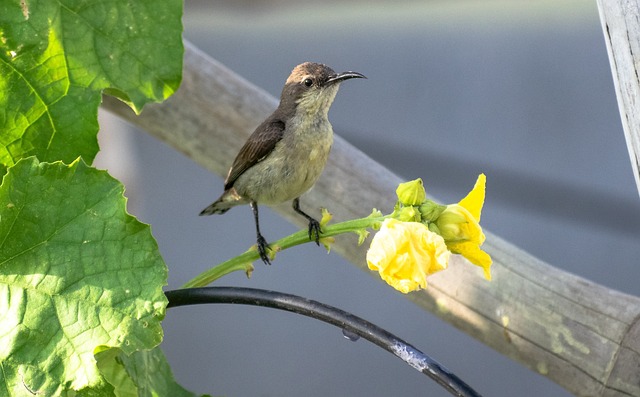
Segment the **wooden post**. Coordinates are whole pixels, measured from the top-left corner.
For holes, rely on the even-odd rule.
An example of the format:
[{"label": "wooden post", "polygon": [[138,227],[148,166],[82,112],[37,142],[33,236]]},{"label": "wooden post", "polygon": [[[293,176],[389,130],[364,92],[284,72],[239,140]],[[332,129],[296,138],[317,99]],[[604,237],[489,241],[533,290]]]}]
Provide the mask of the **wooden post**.
[{"label": "wooden post", "polygon": [[597,0],[599,11],[612,72],[621,119],[637,187],[640,192],[640,54],[640,17],[639,4],[637,0]]},{"label": "wooden post", "polygon": [[[426,290],[408,295],[409,299],[500,352],[548,377],[578,396],[640,396],[640,298],[617,292],[547,265],[488,232],[485,248],[494,259],[492,283],[485,280],[480,269],[466,263],[457,255],[448,270],[432,276]],[[208,57],[186,42],[183,82],[177,93],[165,103],[148,106],[139,117],[114,98],[105,97],[103,106],[169,144],[219,175],[224,176],[233,157],[248,135],[276,107],[276,100]],[[329,163],[315,188],[303,197],[305,208],[328,207],[337,221],[367,216],[373,207],[389,210],[395,201],[395,189],[401,179],[337,136]],[[365,267],[366,243],[358,248],[355,236],[340,236],[332,248],[357,266]],[[302,227],[306,227],[286,204],[276,208],[284,217]]]}]

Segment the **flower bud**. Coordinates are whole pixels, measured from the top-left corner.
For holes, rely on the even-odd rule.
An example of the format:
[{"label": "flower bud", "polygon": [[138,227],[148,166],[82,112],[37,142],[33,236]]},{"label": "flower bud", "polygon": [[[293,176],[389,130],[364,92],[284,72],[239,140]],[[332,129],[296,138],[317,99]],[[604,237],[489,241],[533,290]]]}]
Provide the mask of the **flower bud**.
[{"label": "flower bud", "polygon": [[420,217],[421,219],[420,213],[416,208],[412,206],[403,207],[396,211],[396,219],[403,222],[420,222]]},{"label": "flower bud", "polygon": [[447,206],[438,204],[431,200],[427,200],[420,205],[419,209],[421,216],[421,220],[432,222],[437,219]]},{"label": "flower bud", "polygon": [[445,209],[437,219],[435,223],[440,231],[440,235],[448,242],[457,242],[468,241],[472,239],[472,234],[479,234],[472,232],[481,230],[479,224],[465,208],[457,204],[453,204],[445,207]]},{"label": "flower bud", "polygon": [[408,206],[419,205],[426,200],[426,193],[424,188],[422,179],[418,177],[418,179],[404,183],[400,183],[396,191],[399,200],[403,205]]}]

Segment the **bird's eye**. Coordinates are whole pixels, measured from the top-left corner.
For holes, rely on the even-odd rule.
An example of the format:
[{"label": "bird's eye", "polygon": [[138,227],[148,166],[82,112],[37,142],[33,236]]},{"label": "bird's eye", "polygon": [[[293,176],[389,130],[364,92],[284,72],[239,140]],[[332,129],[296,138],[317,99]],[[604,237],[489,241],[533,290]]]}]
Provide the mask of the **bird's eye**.
[{"label": "bird's eye", "polygon": [[303,84],[307,87],[311,87],[313,83],[313,80],[310,78],[306,78],[303,82]]}]

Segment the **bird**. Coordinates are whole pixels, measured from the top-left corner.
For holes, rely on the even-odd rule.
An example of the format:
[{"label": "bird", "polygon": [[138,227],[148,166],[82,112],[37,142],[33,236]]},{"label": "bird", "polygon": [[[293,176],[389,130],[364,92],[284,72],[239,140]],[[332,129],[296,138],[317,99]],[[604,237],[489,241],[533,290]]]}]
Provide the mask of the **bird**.
[{"label": "bird", "polygon": [[216,201],[201,211],[200,215],[224,214],[234,206],[249,204],[252,209],[255,223],[258,252],[263,263],[271,265],[267,252],[268,244],[260,230],[258,204],[273,205],[292,200],[293,210],[307,219],[309,239],[319,245],[321,231],[319,222],[300,208],[299,198],[313,186],[325,167],[333,141],[333,130],[328,118],[328,112],[342,82],[356,78],[366,78],[363,74],[351,71],[337,73],[325,64],[306,62],[296,66],[286,80],[277,109],[259,125],[240,149],[231,166],[224,182],[224,191]]}]

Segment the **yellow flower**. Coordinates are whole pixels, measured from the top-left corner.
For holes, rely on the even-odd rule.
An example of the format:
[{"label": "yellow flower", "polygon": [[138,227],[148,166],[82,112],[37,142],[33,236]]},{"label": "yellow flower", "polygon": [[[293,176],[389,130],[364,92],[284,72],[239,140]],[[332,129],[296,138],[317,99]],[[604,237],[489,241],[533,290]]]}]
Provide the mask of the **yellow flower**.
[{"label": "yellow flower", "polygon": [[440,234],[444,239],[449,250],[454,253],[462,255],[472,263],[483,268],[485,277],[489,280],[491,279],[490,267],[492,263],[491,257],[479,248],[485,242],[485,236],[480,225],[481,211],[484,203],[486,178],[484,174],[480,174],[472,191],[457,204],[448,205],[435,222]]},{"label": "yellow flower", "polygon": [[367,254],[367,261],[369,269],[378,271],[382,279],[394,288],[401,292],[406,293],[426,287],[426,276],[447,268],[450,254],[442,237],[430,231],[424,224],[417,222],[403,222],[389,218],[384,221],[380,229],[375,235]]},{"label": "yellow flower", "polygon": [[403,205],[408,206],[419,205],[426,200],[426,193],[424,188],[422,179],[418,178],[418,179],[404,183],[400,183],[396,191],[399,200]]}]

